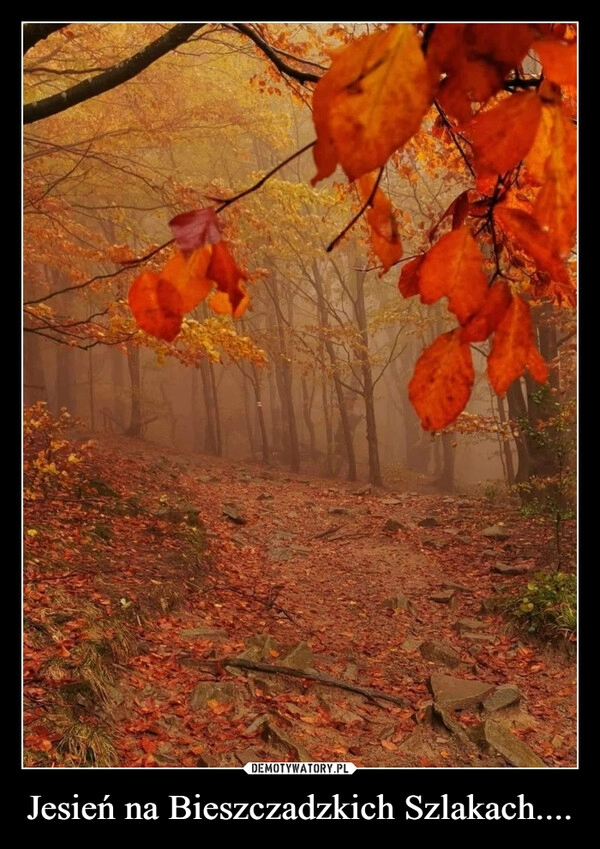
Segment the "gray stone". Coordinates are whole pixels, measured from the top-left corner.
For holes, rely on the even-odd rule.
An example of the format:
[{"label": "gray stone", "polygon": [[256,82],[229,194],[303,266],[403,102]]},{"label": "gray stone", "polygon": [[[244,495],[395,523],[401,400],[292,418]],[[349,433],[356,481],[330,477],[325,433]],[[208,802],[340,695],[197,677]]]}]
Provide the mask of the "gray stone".
[{"label": "gray stone", "polygon": [[443,590],[433,594],[428,597],[429,600],[437,603],[446,604],[451,604],[453,600],[455,594],[455,590]]},{"label": "gray stone", "polygon": [[532,768],[542,768],[547,766],[530,748],[517,737],[505,725],[489,718],[483,725],[481,731],[482,740],[489,746],[505,758],[508,763],[515,767]]},{"label": "gray stone", "polygon": [[441,523],[433,516],[428,516],[430,517],[425,517],[418,522],[419,527],[433,527],[440,526]]},{"label": "gray stone", "polygon": [[449,645],[441,642],[431,641],[423,641],[419,648],[421,654],[426,660],[444,665],[450,667],[457,667],[460,663],[460,655],[458,651]]},{"label": "gray stone", "polygon": [[477,643],[494,642],[497,638],[495,635],[481,632],[475,633],[470,632],[466,632],[460,636],[464,637],[463,638],[472,642]]},{"label": "gray stone", "polygon": [[312,652],[305,641],[301,641],[281,655],[278,661],[281,665],[296,668],[303,670],[312,667],[314,660]]},{"label": "gray stone", "polygon": [[450,710],[469,708],[477,705],[495,689],[495,685],[477,681],[462,679],[440,673],[435,673],[430,676],[429,686],[436,702],[443,708]]},{"label": "gray stone", "polygon": [[407,597],[400,593],[395,596],[387,599],[382,602],[380,607],[394,610],[405,609],[414,614],[414,607],[411,601]]},{"label": "gray stone", "polygon": [[483,536],[489,539],[500,540],[506,540],[510,538],[510,533],[503,527],[497,524],[484,529],[480,532],[480,536]]},{"label": "gray stone", "polygon": [[511,576],[515,576],[527,573],[530,569],[526,566],[515,564],[507,564],[502,562],[498,562],[491,567],[491,571],[499,574]]},{"label": "gray stone", "polygon": [[516,685],[510,684],[498,686],[492,694],[483,701],[483,708],[488,712],[492,712],[519,703],[521,696],[519,688]]},{"label": "gray stone", "polygon": [[463,634],[467,632],[472,632],[484,630],[486,623],[480,620],[468,618],[458,620],[453,624],[452,628],[460,634]]},{"label": "gray stone", "polygon": [[195,688],[191,695],[190,704],[193,710],[207,707],[208,701],[215,701],[219,703],[235,702],[239,695],[234,682],[227,681],[225,682],[200,682]]},{"label": "gray stone", "polygon": [[399,530],[407,530],[407,526],[401,522],[393,518],[389,518],[383,525],[383,530],[388,531],[395,532]]},{"label": "gray stone", "polygon": [[243,518],[235,506],[225,504],[227,505],[223,505],[222,512],[224,516],[225,516],[236,524],[242,525],[246,525],[246,519]]}]

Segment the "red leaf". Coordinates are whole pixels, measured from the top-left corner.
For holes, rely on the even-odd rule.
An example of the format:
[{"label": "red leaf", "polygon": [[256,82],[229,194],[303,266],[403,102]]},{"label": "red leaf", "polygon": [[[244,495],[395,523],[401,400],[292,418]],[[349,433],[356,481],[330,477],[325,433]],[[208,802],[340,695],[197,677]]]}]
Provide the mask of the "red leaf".
[{"label": "red leaf", "polygon": [[467,323],[464,327],[461,334],[461,340],[465,342],[475,342],[484,341],[496,328],[504,316],[511,301],[511,292],[505,280],[498,280],[489,290],[486,298],[481,308]]},{"label": "red leaf", "polygon": [[207,207],[202,209],[189,211],[176,216],[169,222],[179,248],[184,252],[190,252],[209,244],[218,243],[221,239],[221,234],[218,219],[212,207]]},{"label": "red leaf", "polygon": [[182,321],[182,298],[170,282],[161,279],[152,272],[144,272],[134,280],[130,289],[128,299],[130,307],[138,326],[148,334],[167,341],[171,341],[178,335]]},{"label": "red leaf", "polygon": [[236,264],[225,242],[221,241],[213,246],[211,259],[206,276],[215,282],[219,290],[227,294],[231,305],[231,311],[235,317],[239,317],[242,303],[247,296],[244,289],[240,284],[240,280],[247,280],[247,275]]},{"label": "red leaf", "polygon": [[398,286],[401,294],[406,298],[419,294],[419,271],[425,256],[419,256],[407,263],[403,268],[398,281]]}]

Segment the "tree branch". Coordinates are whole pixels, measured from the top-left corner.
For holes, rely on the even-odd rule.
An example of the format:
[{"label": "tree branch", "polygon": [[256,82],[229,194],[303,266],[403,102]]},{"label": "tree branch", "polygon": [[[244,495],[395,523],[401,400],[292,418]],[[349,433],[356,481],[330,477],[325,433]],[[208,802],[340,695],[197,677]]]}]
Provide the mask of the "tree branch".
[{"label": "tree branch", "polygon": [[23,56],[40,41],[46,38],[54,32],[70,25],[67,23],[26,23],[23,27]]},{"label": "tree branch", "polygon": [[207,25],[204,23],[176,24],[166,33],[129,58],[98,75],[82,82],[58,94],[23,105],[23,124],[29,124],[66,110],[80,103],[112,89],[134,77],[157,60],[188,40],[192,34]]},{"label": "tree branch", "polygon": [[264,41],[252,27],[246,24],[239,23],[235,23],[234,26],[239,32],[249,37],[269,59],[282,74],[294,78],[303,84],[307,82],[318,82],[321,77],[316,74],[299,70],[294,68],[283,61],[277,51],[272,48],[268,43]]}]

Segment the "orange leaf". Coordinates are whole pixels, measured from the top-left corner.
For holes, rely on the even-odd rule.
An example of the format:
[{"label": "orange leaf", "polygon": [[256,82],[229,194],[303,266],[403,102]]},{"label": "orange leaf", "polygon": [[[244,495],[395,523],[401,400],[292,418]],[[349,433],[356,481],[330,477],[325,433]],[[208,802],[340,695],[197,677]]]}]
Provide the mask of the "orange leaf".
[{"label": "orange leaf", "polygon": [[521,376],[526,367],[533,378],[540,383],[545,383],[548,378],[548,367],[535,346],[529,305],[519,295],[513,295],[512,301],[493,336],[492,348],[488,360],[488,378],[495,392],[499,395],[504,395],[512,382]]},{"label": "orange leaf", "polygon": [[235,312],[232,312],[232,306],[228,295],[224,292],[215,292],[208,303],[209,308],[215,313],[223,315],[233,315],[234,318],[239,318],[243,316],[249,303],[249,297],[246,293],[243,298],[237,305]]},{"label": "orange leaf", "polygon": [[480,309],[466,324],[461,333],[461,341],[466,342],[474,342],[485,341],[498,325],[511,302],[511,292],[505,280],[499,280],[488,289],[486,298]]},{"label": "orange leaf", "polygon": [[211,248],[207,246],[197,250],[195,250],[187,259],[180,250],[167,262],[161,274],[161,278],[168,281],[178,290],[182,302],[181,306],[183,314],[189,312],[207,297],[214,284],[206,276],[211,257]]},{"label": "orange leaf", "polygon": [[240,284],[240,280],[247,280],[247,275],[236,264],[225,242],[221,241],[213,245],[211,258],[207,273],[207,277],[216,283],[218,290],[228,295],[230,306],[229,312],[235,317],[239,317],[245,311],[248,297],[244,289]]},{"label": "orange leaf", "polygon": [[487,279],[482,267],[482,258],[476,243],[467,227],[462,227],[441,237],[435,245],[427,252],[419,272],[419,284],[422,303],[431,304],[446,295],[449,299],[448,308],[456,315],[460,323],[464,324],[480,309],[487,295]]},{"label": "orange leaf", "polygon": [[523,94],[514,94],[490,111],[479,113],[466,133],[472,139],[475,157],[475,164],[478,175],[502,174],[514,168],[526,155],[534,142],[541,115],[542,103],[535,92]]},{"label": "orange leaf", "polygon": [[[399,261],[402,255],[402,246],[400,241],[396,222],[391,204],[384,192],[377,187],[366,214],[370,229],[370,240],[374,251],[384,266],[379,276],[383,275],[395,263]],[[364,175],[357,180],[360,197],[365,203],[370,196],[373,189],[374,179],[372,175]]]},{"label": "orange leaf", "polygon": [[464,408],[469,399],[474,380],[474,372],[470,348],[468,344],[462,342],[460,336],[461,328],[455,329],[438,337],[421,355],[416,364],[414,373],[409,385],[409,396],[425,430],[439,430],[452,422]]},{"label": "orange leaf", "polygon": [[316,86],[313,97],[313,112],[317,141],[313,151],[317,172],[312,181],[313,185],[333,173],[339,161],[350,181],[384,165],[388,158],[416,133],[432,101],[432,87],[419,36],[412,24],[394,24],[387,29],[364,36],[333,56],[332,65]]},{"label": "orange leaf", "polygon": [[520,63],[537,34],[536,28],[528,24],[475,23],[471,24],[436,24],[428,49],[428,60],[436,77],[444,76],[440,89],[438,99],[443,108],[460,121],[467,122],[471,117],[471,102],[486,103],[502,86],[507,73]]},{"label": "orange leaf", "polygon": [[494,211],[495,219],[509,236],[513,236],[516,241],[534,261],[540,270],[545,270],[555,279],[568,285],[570,281],[568,270],[559,256],[548,232],[541,227],[537,220],[523,210],[510,208],[503,205],[497,205]]},{"label": "orange leaf", "polygon": [[535,51],[542,62],[544,77],[560,85],[577,85],[577,44],[553,39],[543,39],[536,42]]},{"label": "orange leaf", "polygon": [[172,341],[178,334],[181,326],[182,318],[181,297],[175,288],[168,281],[162,280],[152,272],[144,272],[134,280],[129,292],[128,302],[137,324],[142,330],[151,335],[166,341]]},{"label": "orange leaf", "polygon": [[544,181],[535,204],[534,213],[536,219],[543,229],[547,230],[559,256],[566,258],[574,244],[577,222],[577,132],[575,127],[567,117],[559,104],[551,104],[544,107],[544,112],[550,116],[549,147],[549,154],[544,166]]},{"label": "orange leaf", "polygon": [[419,271],[425,257],[424,255],[416,258],[406,263],[402,269],[398,283],[399,290],[405,299],[420,293],[419,292]]}]

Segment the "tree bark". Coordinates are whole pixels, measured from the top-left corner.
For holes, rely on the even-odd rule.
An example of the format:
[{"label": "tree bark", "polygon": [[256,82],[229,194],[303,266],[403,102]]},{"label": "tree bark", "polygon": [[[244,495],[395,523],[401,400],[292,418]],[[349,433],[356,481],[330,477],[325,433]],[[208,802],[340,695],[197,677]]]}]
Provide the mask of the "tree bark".
[{"label": "tree bark", "polygon": [[29,124],[69,109],[78,104],[112,89],[133,78],[155,61],[185,42],[198,30],[204,27],[206,23],[176,24],[164,35],[152,42],[139,52],[109,69],[62,92],[24,105],[23,110],[23,124]]}]

